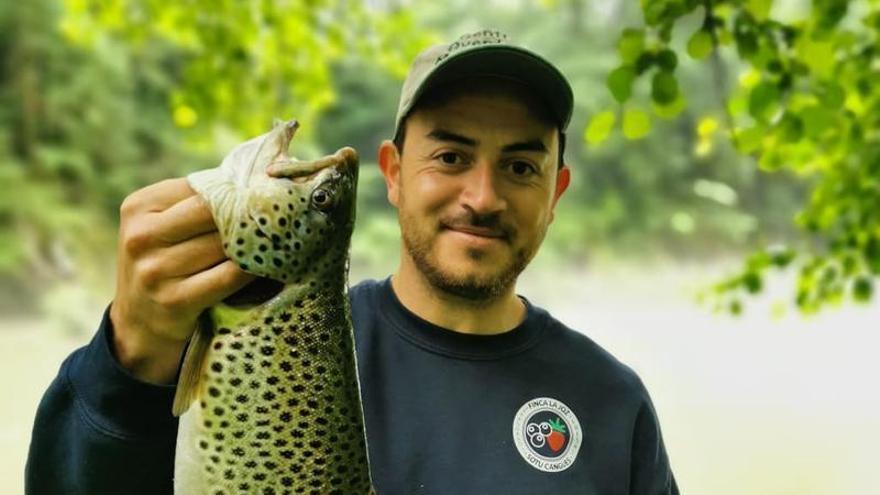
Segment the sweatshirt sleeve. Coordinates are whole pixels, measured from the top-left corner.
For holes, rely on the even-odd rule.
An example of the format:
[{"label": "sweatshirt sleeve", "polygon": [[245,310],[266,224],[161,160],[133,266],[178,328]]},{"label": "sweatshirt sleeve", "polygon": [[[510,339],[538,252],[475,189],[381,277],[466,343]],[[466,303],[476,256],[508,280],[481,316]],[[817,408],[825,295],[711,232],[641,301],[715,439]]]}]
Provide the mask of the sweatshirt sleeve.
[{"label": "sweatshirt sleeve", "polygon": [[45,393],[37,409],[25,473],[25,491],[27,495],[62,494],[100,495],[105,494],[171,494],[177,420],[171,413],[175,387],[149,384],[138,380],[118,364],[111,350],[112,326],[107,309],[96,334],[89,344],[73,352],[62,364],[58,374]]},{"label": "sweatshirt sleeve", "polygon": [[644,399],[636,418],[634,428],[632,444],[632,467],[630,485],[630,495],[679,495],[679,491],[672,471],[667,453],[664,445],[656,412],[646,391],[644,391]]}]

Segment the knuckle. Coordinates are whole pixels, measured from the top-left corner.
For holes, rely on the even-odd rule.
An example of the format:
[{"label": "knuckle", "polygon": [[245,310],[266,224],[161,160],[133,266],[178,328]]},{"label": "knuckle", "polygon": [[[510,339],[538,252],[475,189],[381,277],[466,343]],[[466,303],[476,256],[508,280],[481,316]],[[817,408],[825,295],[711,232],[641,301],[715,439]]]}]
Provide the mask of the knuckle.
[{"label": "knuckle", "polygon": [[182,314],[188,310],[188,302],[187,298],[183,297],[179,290],[168,288],[168,289],[158,292],[155,297],[155,302],[166,312],[175,315]]},{"label": "knuckle", "polygon": [[140,190],[138,190],[125,197],[121,203],[119,208],[120,218],[124,219],[128,218],[140,210],[141,208]]},{"label": "knuckle", "polygon": [[163,268],[161,263],[155,260],[150,259],[140,261],[136,266],[136,271],[137,277],[143,286],[149,288],[157,286],[159,282],[163,279]]},{"label": "knuckle", "polygon": [[130,225],[125,225],[121,230],[121,243],[124,250],[130,254],[139,254],[145,251],[150,244],[151,238],[152,237],[150,233],[146,228]]}]

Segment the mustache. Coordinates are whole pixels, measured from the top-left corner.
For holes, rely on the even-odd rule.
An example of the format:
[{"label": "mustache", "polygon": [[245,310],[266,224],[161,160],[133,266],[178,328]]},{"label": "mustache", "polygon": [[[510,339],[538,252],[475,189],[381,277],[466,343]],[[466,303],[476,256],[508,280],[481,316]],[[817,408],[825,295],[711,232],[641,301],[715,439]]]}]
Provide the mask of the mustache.
[{"label": "mustache", "polygon": [[495,213],[491,214],[480,214],[467,210],[462,213],[442,218],[440,222],[441,227],[449,229],[471,230],[476,231],[484,235],[497,237],[508,241],[512,239],[516,233],[516,229],[508,223],[503,221],[500,214]]}]

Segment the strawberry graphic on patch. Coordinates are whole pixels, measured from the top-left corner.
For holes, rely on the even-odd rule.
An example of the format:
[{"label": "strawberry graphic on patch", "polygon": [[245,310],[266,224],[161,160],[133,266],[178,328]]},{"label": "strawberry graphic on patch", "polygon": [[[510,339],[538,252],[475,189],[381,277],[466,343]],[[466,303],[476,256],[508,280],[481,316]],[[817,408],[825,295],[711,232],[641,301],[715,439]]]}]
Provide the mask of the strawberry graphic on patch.
[{"label": "strawberry graphic on patch", "polygon": [[558,418],[554,419],[550,419],[548,422],[550,426],[551,430],[550,434],[546,436],[547,444],[553,452],[558,452],[565,446],[567,432],[564,424],[561,419]]}]

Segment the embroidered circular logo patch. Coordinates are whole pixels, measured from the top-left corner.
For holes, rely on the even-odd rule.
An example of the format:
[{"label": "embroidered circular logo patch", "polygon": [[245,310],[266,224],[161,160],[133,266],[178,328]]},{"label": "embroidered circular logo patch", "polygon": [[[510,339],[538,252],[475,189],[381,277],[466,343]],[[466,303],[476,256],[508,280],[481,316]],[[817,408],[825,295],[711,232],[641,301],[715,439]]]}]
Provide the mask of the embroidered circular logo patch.
[{"label": "embroidered circular logo patch", "polygon": [[523,459],[537,469],[547,472],[560,472],[571,466],[575,460],[581,445],[582,433],[580,423],[572,411],[560,401],[550,398],[536,398],[528,401],[517,411],[513,423],[513,432],[514,442]]}]

